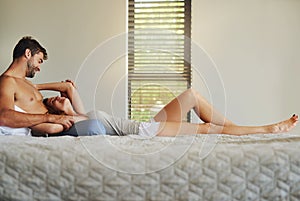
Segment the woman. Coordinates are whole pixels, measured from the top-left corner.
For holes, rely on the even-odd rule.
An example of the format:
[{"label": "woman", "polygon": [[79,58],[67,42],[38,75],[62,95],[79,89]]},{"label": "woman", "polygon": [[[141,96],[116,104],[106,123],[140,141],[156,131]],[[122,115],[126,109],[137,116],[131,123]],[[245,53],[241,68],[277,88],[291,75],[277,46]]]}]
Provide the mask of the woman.
[{"label": "woman", "polygon": [[[103,112],[99,111],[92,112],[85,114],[81,99],[73,83],[69,80],[66,81],[59,84],[53,84],[52,90],[53,89],[61,92],[61,97],[53,97],[43,100],[50,113],[60,114],[73,115],[75,120],[75,127],[78,121],[79,122],[90,119],[98,119],[103,125],[107,134],[127,135],[128,134],[138,134],[142,136],[173,136],[185,134],[199,134],[216,133],[238,135],[272,133],[278,133],[287,132],[296,126],[298,119],[298,115],[294,115],[290,118],[284,121],[274,124],[259,126],[238,126],[233,123],[215,110],[199,93],[192,89],[188,89],[170,102],[149,122],[138,122],[111,116]],[[182,121],[187,112],[191,110],[192,108],[204,123],[200,124],[195,124]]]}]

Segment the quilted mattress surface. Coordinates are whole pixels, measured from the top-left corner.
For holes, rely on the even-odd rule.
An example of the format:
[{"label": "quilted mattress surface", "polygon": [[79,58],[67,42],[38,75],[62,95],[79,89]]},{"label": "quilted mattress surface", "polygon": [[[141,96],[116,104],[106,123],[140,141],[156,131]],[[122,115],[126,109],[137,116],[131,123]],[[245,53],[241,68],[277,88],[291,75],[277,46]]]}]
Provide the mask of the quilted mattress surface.
[{"label": "quilted mattress surface", "polygon": [[250,135],[241,137],[225,135],[209,135],[166,137],[156,137],[147,139],[132,135],[126,136],[98,136],[74,138],[70,137],[63,137],[41,138],[14,136],[0,136],[0,200],[90,200],[222,200],[300,200],[300,135],[294,134],[271,134],[269,135]]}]

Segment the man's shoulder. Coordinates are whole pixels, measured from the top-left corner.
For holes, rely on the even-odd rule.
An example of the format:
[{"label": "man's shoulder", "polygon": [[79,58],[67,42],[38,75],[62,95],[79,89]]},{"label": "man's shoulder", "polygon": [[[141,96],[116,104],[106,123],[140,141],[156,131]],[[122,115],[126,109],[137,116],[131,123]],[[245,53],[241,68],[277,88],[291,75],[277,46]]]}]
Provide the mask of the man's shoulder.
[{"label": "man's shoulder", "polygon": [[15,81],[16,78],[12,76],[4,74],[0,75],[0,81],[3,81],[1,80],[6,81]]},{"label": "man's shoulder", "polygon": [[8,84],[13,85],[11,84],[15,85],[16,83],[16,78],[8,75],[2,74],[0,77],[0,85],[4,85]]}]

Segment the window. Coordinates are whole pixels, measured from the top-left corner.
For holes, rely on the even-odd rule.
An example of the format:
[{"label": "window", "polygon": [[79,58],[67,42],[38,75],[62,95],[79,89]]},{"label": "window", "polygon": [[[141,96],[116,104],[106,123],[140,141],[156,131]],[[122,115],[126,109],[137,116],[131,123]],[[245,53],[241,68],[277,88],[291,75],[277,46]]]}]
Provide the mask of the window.
[{"label": "window", "polygon": [[[128,114],[130,119],[141,121],[147,121],[151,118],[167,103],[186,89],[191,87],[191,67],[190,63],[191,53],[191,0],[129,0],[128,17],[129,34],[128,35],[128,85],[129,89],[128,94]],[[186,120],[190,120],[190,115],[188,115]]]}]

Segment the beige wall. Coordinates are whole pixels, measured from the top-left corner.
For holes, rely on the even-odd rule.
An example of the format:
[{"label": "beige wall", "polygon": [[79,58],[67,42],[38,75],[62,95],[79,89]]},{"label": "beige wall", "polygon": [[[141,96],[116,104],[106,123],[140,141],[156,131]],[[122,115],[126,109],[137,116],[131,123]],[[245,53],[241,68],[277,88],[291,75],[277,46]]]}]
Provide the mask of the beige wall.
[{"label": "beige wall", "polygon": [[[239,123],[255,124],[272,122],[287,117],[293,112],[300,113],[299,104],[299,86],[298,79],[300,62],[298,58],[300,51],[300,1],[296,0],[193,0],[193,10],[192,29],[193,43],[199,45],[207,51],[217,66],[225,88],[227,116]],[[88,56],[97,46],[103,49],[103,44],[115,36],[126,32],[126,0],[53,0],[49,1],[41,0],[0,0],[0,70],[4,71],[11,61],[12,50],[17,41],[24,35],[33,35],[46,47],[49,53],[49,60],[43,65],[42,70],[33,81],[34,83],[62,80],[66,78],[77,79],[80,68]],[[125,116],[126,106],[126,83],[123,78],[127,75],[124,55],[116,59],[109,66],[103,77],[92,72],[91,76],[86,76],[86,84],[96,77],[97,89],[85,87],[81,77],[80,91],[86,100],[86,106],[91,110],[94,106],[94,97],[96,101],[95,107],[109,112],[113,110],[115,114]],[[201,86],[201,67],[193,66],[200,69],[200,75],[195,76],[193,86],[205,94],[209,99],[213,89],[213,86]],[[222,95],[213,95],[214,102],[218,103],[218,99],[222,100]],[[92,68],[96,69],[98,64],[94,61]],[[197,51],[193,51],[193,58],[197,57]],[[91,93],[96,94],[93,98],[88,97]],[[125,47],[121,45],[122,52]],[[118,89],[114,91],[116,84]]]},{"label": "beige wall", "polygon": [[[0,0],[0,70],[3,71],[10,64],[12,56],[12,49],[20,38],[25,35],[31,35],[38,39],[46,48],[49,54],[49,59],[42,66],[42,70],[32,81],[35,83],[55,81],[59,81],[68,78],[75,80],[79,76],[80,68],[87,56],[97,47],[110,38],[122,33],[126,32],[126,1],[122,0],[53,0],[49,1],[43,0]],[[118,58],[115,62],[110,65],[110,69],[103,78],[99,80],[99,84],[105,84],[105,86],[101,86],[85,88],[84,83],[80,83],[79,89],[82,95],[85,99],[86,105],[88,110],[95,108],[111,112],[111,98],[110,94],[116,84],[125,75],[125,58]],[[126,104],[125,95],[125,81],[123,80],[119,86],[122,92],[117,92],[122,98],[118,97],[118,103],[113,99],[115,109],[118,115],[125,116],[125,108]],[[90,97],[91,90],[96,90],[92,95],[96,95],[97,104],[92,105],[94,97]],[[87,83],[90,79],[90,76],[95,76],[94,71],[89,74],[85,74]],[[91,66],[96,69],[99,66]],[[51,95],[47,92],[46,95]]]},{"label": "beige wall", "polygon": [[[296,0],[193,0],[193,6],[192,35],[193,41],[205,49],[213,59],[217,66],[224,83],[226,99],[227,116],[238,123],[251,125],[254,124],[267,123],[286,118],[294,112],[300,114],[300,106],[299,102],[300,96],[299,78],[300,70],[300,1]],[[204,90],[205,94],[209,94],[208,90]],[[299,126],[296,130],[300,131]]]}]

